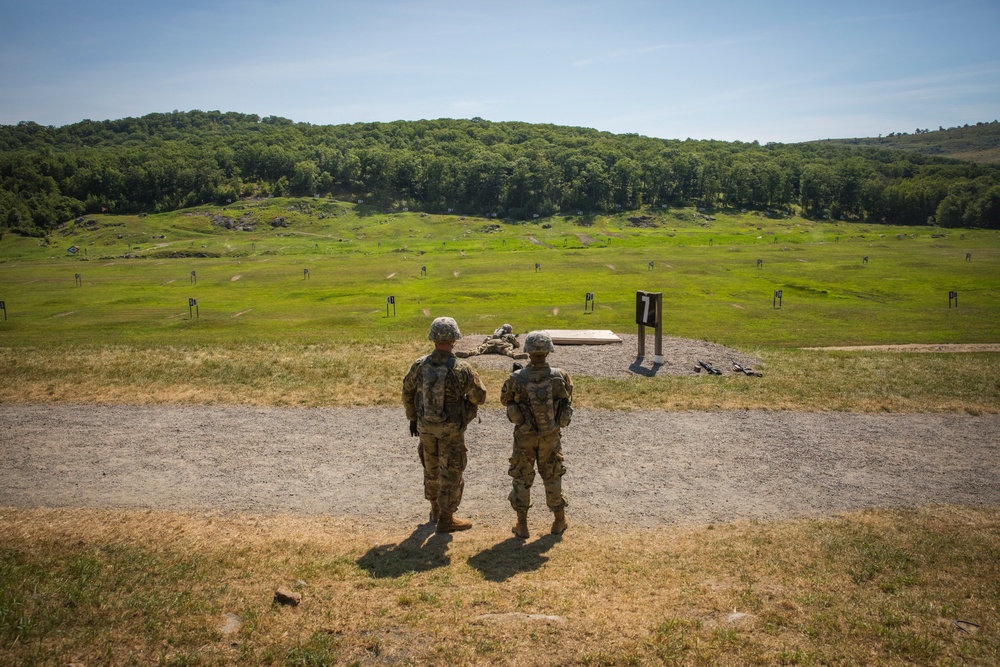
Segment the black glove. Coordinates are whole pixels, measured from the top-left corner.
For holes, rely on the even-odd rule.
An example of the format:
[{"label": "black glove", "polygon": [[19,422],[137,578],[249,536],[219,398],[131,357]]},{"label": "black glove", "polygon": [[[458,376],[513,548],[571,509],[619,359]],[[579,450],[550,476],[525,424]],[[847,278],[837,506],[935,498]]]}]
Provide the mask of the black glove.
[{"label": "black glove", "polygon": [[415,437],[419,435],[417,428],[417,422],[418,421],[414,420],[409,422],[409,428],[410,436]]}]

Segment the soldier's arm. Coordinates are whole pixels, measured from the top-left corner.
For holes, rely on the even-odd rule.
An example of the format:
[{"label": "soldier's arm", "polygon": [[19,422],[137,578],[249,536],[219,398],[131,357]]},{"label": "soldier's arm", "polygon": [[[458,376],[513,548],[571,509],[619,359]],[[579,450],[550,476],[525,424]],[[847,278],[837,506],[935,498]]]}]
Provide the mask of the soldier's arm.
[{"label": "soldier's arm", "polygon": [[411,421],[417,420],[416,399],[416,394],[418,387],[418,382],[420,363],[416,362],[411,367],[403,381],[401,396],[407,419]]},{"label": "soldier's arm", "polygon": [[520,343],[514,334],[508,334],[507,337],[509,341],[515,350],[520,348]]},{"label": "soldier's arm", "polygon": [[569,373],[565,371],[562,371],[563,378],[565,383],[567,393],[567,397],[571,403],[572,400],[573,386]]},{"label": "soldier's arm", "polygon": [[477,373],[469,367],[465,393],[470,402],[476,405],[481,405],[485,403],[486,399],[486,389]]},{"label": "soldier's arm", "polygon": [[501,390],[500,399],[501,404],[507,406],[518,401],[515,394],[516,382],[513,377],[509,377],[504,383]]}]

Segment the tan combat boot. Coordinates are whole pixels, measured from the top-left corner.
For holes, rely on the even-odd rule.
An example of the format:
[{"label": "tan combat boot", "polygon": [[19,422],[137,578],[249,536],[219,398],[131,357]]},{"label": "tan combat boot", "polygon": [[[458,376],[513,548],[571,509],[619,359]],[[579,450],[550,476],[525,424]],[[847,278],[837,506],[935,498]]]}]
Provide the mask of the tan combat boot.
[{"label": "tan combat boot", "polygon": [[431,501],[430,519],[430,523],[436,524],[438,522],[440,515],[440,511],[439,506],[437,501]]},{"label": "tan combat boot", "polygon": [[527,510],[523,511],[517,511],[517,523],[512,528],[512,532],[515,537],[526,539],[530,537],[527,521]]},{"label": "tan combat boot", "polygon": [[437,522],[437,533],[444,533],[467,530],[472,527],[472,522],[454,517],[452,513],[442,511]]},{"label": "tan combat boot", "polygon": [[567,529],[568,525],[567,521],[566,521],[564,509],[559,509],[554,511],[554,521],[551,528],[551,533],[555,535],[561,534]]}]

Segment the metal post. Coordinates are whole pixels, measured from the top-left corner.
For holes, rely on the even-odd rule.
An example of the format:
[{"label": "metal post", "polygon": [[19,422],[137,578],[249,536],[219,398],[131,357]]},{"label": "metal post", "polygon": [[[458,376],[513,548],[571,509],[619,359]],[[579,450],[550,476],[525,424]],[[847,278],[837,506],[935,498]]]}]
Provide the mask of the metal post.
[{"label": "metal post", "polygon": [[656,315],[654,347],[654,356],[653,360],[654,364],[662,364],[665,360],[662,348],[662,293],[656,293]]}]

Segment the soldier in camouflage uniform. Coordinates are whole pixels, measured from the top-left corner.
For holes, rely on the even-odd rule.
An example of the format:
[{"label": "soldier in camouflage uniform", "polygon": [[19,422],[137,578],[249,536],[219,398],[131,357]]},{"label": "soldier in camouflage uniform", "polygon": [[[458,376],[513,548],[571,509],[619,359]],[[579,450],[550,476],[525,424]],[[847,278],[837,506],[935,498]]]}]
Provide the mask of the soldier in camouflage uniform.
[{"label": "soldier in camouflage uniform", "polygon": [[453,516],[460,503],[464,487],[463,474],[467,461],[467,451],[464,439],[466,427],[476,415],[478,408],[486,400],[486,391],[478,375],[468,363],[456,359],[453,353],[454,343],[462,337],[457,324],[453,318],[441,317],[433,320],[428,337],[435,345],[435,351],[415,361],[403,381],[402,400],[409,423],[411,436],[419,436],[419,456],[424,468],[424,494],[431,504],[431,521],[437,523],[437,532],[449,532],[471,528],[471,522]]},{"label": "soldier in camouflage uniform", "polygon": [[501,403],[506,406],[508,419],[515,424],[513,453],[510,459],[509,474],[512,478],[512,490],[509,496],[510,503],[517,514],[517,522],[511,530],[516,537],[528,538],[527,513],[531,506],[530,491],[534,478],[536,465],[544,484],[547,506],[555,514],[551,530],[552,534],[561,534],[568,527],[564,509],[568,503],[562,492],[562,477],[565,473],[561,443],[561,428],[569,425],[572,414],[572,383],[568,373],[558,368],[551,368],[546,361],[547,356],[554,348],[550,335],[542,330],[528,333],[523,347],[530,357],[530,365],[511,374],[501,389]]},{"label": "soldier in camouflage uniform", "polygon": [[524,359],[529,356],[525,354],[516,354],[515,350],[520,349],[520,343],[513,332],[511,324],[504,324],[496,329],[492,335],[488,337],[474,350],[467,352],[457,351],[456,355],[462,358],[488,354],[501,354],[516,359]]}]

